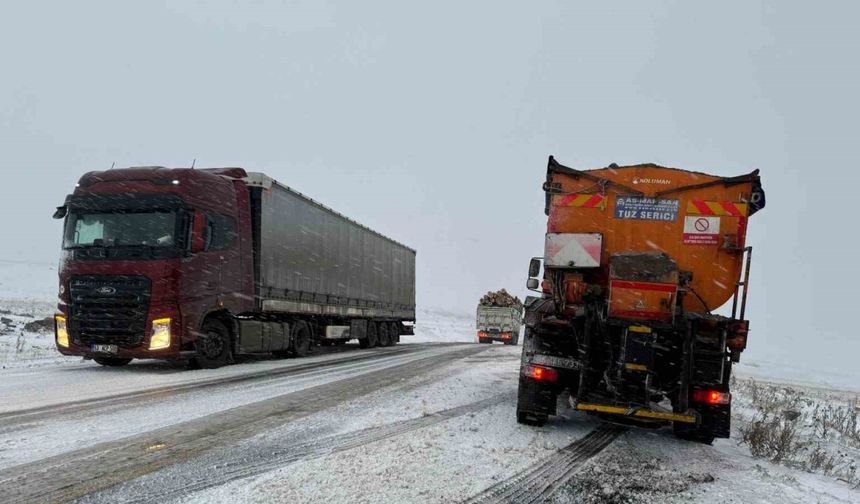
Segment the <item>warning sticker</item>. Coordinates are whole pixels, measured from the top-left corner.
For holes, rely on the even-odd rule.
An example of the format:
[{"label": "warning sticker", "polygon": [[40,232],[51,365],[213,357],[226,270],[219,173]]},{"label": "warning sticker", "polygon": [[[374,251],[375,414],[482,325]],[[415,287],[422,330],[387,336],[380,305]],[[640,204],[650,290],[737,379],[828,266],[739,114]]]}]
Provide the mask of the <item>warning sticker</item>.
[{"label": "warning sticker", "polygon": [[679,200],[621,196],[616,197],[615,214],[615,219],[622,219],[651,220],[673,222],[677,220],[679,205]]},{"label": "warning sticker", "polygon": [[690,216],[686,216],[684,226],[683,243],[697,245],[719,245],[719,239],[720,217]]}]

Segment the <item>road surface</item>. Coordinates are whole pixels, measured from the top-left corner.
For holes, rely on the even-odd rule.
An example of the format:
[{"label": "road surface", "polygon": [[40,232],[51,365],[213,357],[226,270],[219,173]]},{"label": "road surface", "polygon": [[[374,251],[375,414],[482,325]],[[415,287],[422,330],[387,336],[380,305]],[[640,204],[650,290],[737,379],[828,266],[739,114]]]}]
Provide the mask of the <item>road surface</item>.
[{"label": "road surface", "polygon": [[742,503],[779,496],[785,501],[803,502],[811,498],[835,502],[851,502],[856,493],[842,487],[805,490],[786,485],[779,474],[761,475],[716,448],[675,441],[667,431],[636,431],[606,424],[586,415],[563,410],[542,429],[518,425],[514,420],[520,348],[497,345],[421,343],[366,350],[353,347],[322,350],[309,358],[253,360],[216,370],[185,371],[181,366],[154,362],[137,362],[125,368],[102,368],[88,361],[5,371],[0,382],[0,494],[2,502],[175,503],[232,502],[471,502],[614,502],[615,482],[650,475],[636,496],[643,502],[707,502],[716,495],[729,502],[739,493],[732,481],[757,477]]}]

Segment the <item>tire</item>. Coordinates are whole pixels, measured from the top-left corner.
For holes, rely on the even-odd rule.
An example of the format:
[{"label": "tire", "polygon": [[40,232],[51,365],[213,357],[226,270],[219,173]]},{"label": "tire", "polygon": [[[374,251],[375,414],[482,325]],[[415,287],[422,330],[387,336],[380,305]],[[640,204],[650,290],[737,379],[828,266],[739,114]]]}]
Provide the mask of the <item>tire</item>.
[{"label": "tire", "polygon": [[382,347],[386,347],[390,346],[389,330],[388,323],[382,322],[378,324],[378,346]]},{"label": "tire", "polygon": [[124,366],[130,363],[133,359],[129,358],[104,357],[94,357],[93,360],[97,363],[102,366],[111,367],[117,367]]},{"label": "tire", "polygon": [[223,323],[216,319],[210,319],[205,321],[201,329],[201,335],[199,335],[195,343],[195,355],[192,360],[191,366],[206,369],[212,369],[221,367],[228,364],[232,361],[231,335],[229,330]]},{"label": "tire", "polygon": [[295,357],[303,357],[310,353],[311,345],[311,331],[308,325],[303,322],[298,322],[295,327],[290,350],[291,355]]},{"label": "tire", "polygon": [[372,348],[376,346],[378,341],[377,338],[377,330],[376,323],[372,321],[368,321],[367,331],[365,339],[359,340],[360,348]]},{"label": "tire", "polygon": [[712,444],[715,438],[714,433],[706,429],[692,427],[685,423],[673,422],[673,433],[677,438],[688,441],[710,445]]},{"label": "tire", "polygon": [[396,322],[391,322],[389,325],[389,338],[390,342],[389,346],[395,346],[399,341],[399,328],[400,324]]},{"label": "tire", "polygon": [[548,419],[548,415],[529,412],[522,411],[518,409],[517,412],[517,422],[521,424],[539,427],[545,425]]}]

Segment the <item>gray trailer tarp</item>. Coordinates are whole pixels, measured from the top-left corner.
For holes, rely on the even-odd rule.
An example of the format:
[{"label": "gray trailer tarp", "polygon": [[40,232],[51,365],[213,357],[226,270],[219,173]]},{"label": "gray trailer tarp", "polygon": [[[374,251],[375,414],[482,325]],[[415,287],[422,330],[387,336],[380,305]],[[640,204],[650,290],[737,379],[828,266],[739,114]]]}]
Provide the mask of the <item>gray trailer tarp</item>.
[{"label": "gray trailer tarp", "polygon": [[252,191],[255,234],[255,272],[260,310],[351,317],[379,317],[406,320],[415,320],[415,250],[382,235],[279,183],[263,174],[251,173],[246,180]]}]

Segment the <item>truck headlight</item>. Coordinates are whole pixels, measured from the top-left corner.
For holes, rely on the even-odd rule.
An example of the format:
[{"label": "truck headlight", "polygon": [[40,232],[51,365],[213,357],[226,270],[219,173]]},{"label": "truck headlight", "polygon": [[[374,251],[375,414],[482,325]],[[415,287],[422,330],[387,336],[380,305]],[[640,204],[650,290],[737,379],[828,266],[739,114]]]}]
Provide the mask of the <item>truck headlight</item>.
[{"label": "truck headlight", "polygon": [[170,317],[152,320],[152,328],[149,347],[149,350],[156,350],[170,347],[171,341],[170,327],[171,321]]},{"label": "truck headlight", "polygon": [[68,348],[69,346],[69,337],[68,333],[66,320],[65,316],[59,315],[55,315],[55,328],[56,342],[58,346]]}]

